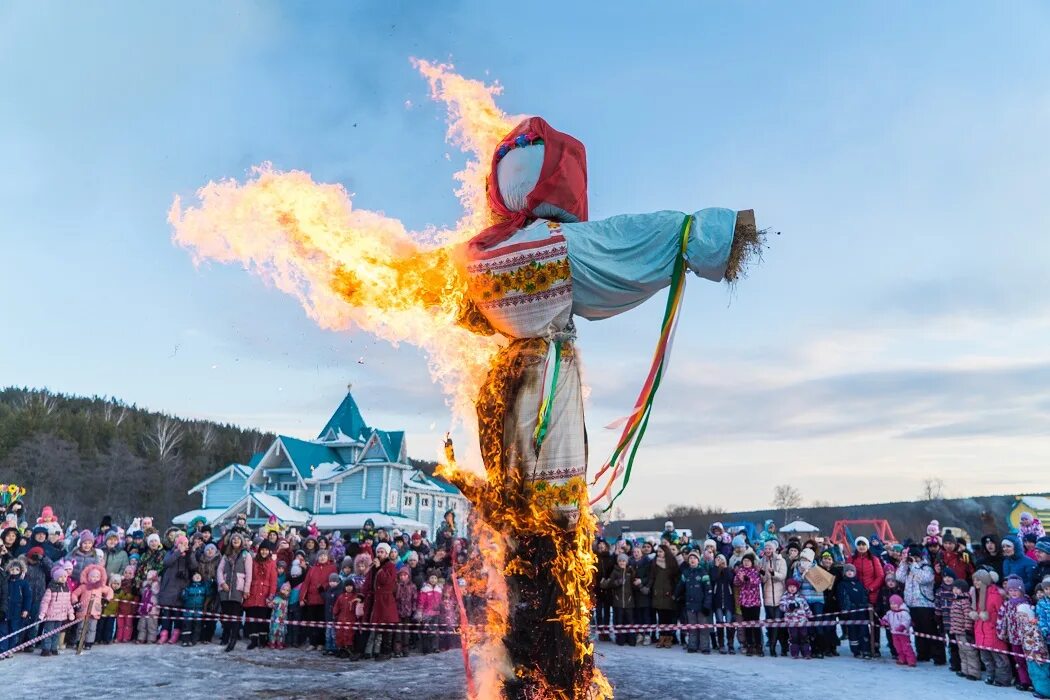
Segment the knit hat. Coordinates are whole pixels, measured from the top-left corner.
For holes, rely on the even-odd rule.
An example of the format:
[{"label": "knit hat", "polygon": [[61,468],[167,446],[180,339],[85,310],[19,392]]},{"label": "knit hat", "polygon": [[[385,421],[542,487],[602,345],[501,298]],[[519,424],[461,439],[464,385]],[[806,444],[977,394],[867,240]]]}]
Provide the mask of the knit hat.
[{"label": "knit hat", "polygon": [[204,553],[210,557],[215,555],[218,551],[217,546],[213,543],[209,543],[204,546]]},{"label": "knit hat", "polygon": [[134,566],[129,565],[124,568],[123,573],[123,578],[129,579],[134,577],[136,570]]},{"label": "knit hat", "polygon": [[891,606],[898,606],[903,605],[903,598],[899,595],[895,594],[889,597],[889,602]]},{"label": "knit hat", "polygon": [[717,529],[724,530],[723,524],[720,522],[716,522],[712,524],[711,529],[713,530]]},{"label": "knit hat", "polygon": [[785,588],[798,590],[801,586],[801,582],[793,577],[790,577],[784,582]]},{"label": "knit hat", "polygon": [[1015,590],[1023,592],[1024,588],[1023,580],[1014,576],[1009,576],[1004,583],[1004,589],[1009,592],[1010,591]]},{"label": "knit hat", "polygon": [[715,556],[715,560],[716,564],[720,562],[724,563],[728,563],[726,558],[724,554],[719,553]]},{"label": "knit hat", "polygon": [[329,575],[328,579],[329,583],[336,582],[338,582],[342,580],[339,574],[334,572]]},{"label": "knit hat", "polygon": [[1012,538],[1007,537],[1002,539],[999,546],[1006,546],[1008,545],[1013,548],[1016,548],[1016,543]]},{"label": "knit hat", "polygon": [[406,567],[402,567],[398,572],[399,577],[403,576],[410,579],[411,573],[410,569]]},{"label": "knit hat", "polygon": [[936,520],[931,520],[927,528],[927,536],[935,536],[939,535],[940,531],[939,522]]},{"label": "knit hat", "polygon": [[967,593],[970,587],[968,582],[964,579],[960,578],[955,580],[952,584],[952,588],[957,590],[961,593]]},{"label": "knit hat", "polygon": [[94,542],[95,537],[90,530],[85,529],[79,533],[79,543],[88,542]]},{"label": "knit hat", "polygon": [[41,559],[44,555],[44,551],[40,546],[36,546],[29,549],[27,553],[27,558],[31,560],[36,559]]},{"label": "knit hat", "polygon": [[620,553],[617,557],[617,562],[625,562],[629,561],[629,557],[624,553]]},{"label": "knit hat", "polygon": [[1050,554],[1050,537],[1043,537],[1038,539],[1036,545],[1036,550],[1042,552],[1046,554]]},{"label": "knit hat", "polygon": [[67,574],[64,564],[60,563],[54,565],[51,570],[51,575],[52,579],[58,578],[60,576]]},{"label": "knit hat", "polygon": [[942,571],[942,578],[947,577],[954,579],[958,578],[954,570],[949,567],[945,567]]},{"label": "knit hat", "polygon": [[907,553],[909,557],[919,557],[923,556],[923,547],[917,544],[913,544],[908,547]]},{"label": "knit hat", "polygon": [[1022,603],[1017,606],[1016,611],[1018,614],[1023,616],[1028,617],[1032,616],[1033,612],[1031,605],[1027,603]]},{"label": "knit hat", "polygon": [[391,549],[390,545],[385,542],[380,542],[375,549],[376,554],[383,552],[389,554]]},{"label": "knit hat", "polygon": [[348,555],[342,558],[340,568],[353,568],[353,558]]},{"label": "knit hat", "polygon": [[184,544],[188,546],[189,540],[185,534],[179,534],[174,541],[175,546],[178,547]]},{"label": "knit hat", "polygon": [[973,579],[975,584],[979,583],[983,586],[987,587],[991,582],[991,576],[992,572],[982,568],[975,571],[973,575]]},{"label": "knit hat", "polygon": [[949,530],[945,532],[945,533],[942,539],[944,543],[955,543],[957,540],[954,534]]},{"label": "knit hat", "polygon": [[866,537],[860,536],[855,539],[855,546],[860,546],[858,545],[863,544],[866,546],[871,546],[869,541]]},{"label": "knit hat", "polygon": [[821,554],[821,559],[825,558],[834,560],[834,556],[832,552],[829,550],[824,550]]},{"label": "knit hat", "polygon": [[732,540],[732,546],[735,548],[741,547],[746,547],[746,539],[743,534],[739,534],[734,536]]},{"label": "knit hat", "polygon": [[700,554],[695,550],[690,550],[687,556],[687,559],[696,559],[698,563],[701,559]]},{"label": "knit hat", "polygon": [[1021,522],[1033,520],[1034,515],[1033,517],[1032,513],[1025,511],[1020,514],[1019,518]]},{"label": "knit hat", "polygon": [[803,548],[800,553],[800,558],[810,563],[814,562],[815,558],[815,554],[813,550],[808,548]]},{"label": "knit hat", "polygon": [[846,574],[851,573],[856,574],[856,567],[852,564],[845,564],[843,567],[843,573]]},{"label": "knit hat", "polygon": [[147,544],[150,546],[161,543],[160,535],[154,532],[149,535],[146,539]]},{"label": "knit hat", "polygon": [[706,539],[703,544],[703,549],[707,549],[708,547],[715,548],[717,547],[717,543],[712,539]]},{"label": "knit hat", "polygon": [[414,560],[417,561],[419,560],[419,554],[414,550],[410,550],[406,556],[406,562]]}]

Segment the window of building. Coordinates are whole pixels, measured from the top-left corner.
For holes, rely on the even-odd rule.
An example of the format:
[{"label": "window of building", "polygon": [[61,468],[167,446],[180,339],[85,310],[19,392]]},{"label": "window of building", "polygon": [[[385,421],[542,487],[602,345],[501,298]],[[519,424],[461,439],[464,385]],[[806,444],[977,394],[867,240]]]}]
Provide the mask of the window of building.
[{"label": "window of building", "polygon": [[398,497],[398,491],[390,491],[388,495],[388,501],[387,505],[388,509],[392,510],[397,507]]},{"label": "window of building", "polygon": [[420,496],[420,507],[427,508],[431,507],[430,496]]},{"label": "window of building", "polygon": [[444,498],[442,497],[436,497],[435,500],[435,507],[440,508],[444,507]]},{"label": "window of building", "polygon": [[410,508],[414,506],[415,502],[414,495],[405,493],[403,497],[403,507]]},{"label": "window of building", "polygon": [[333,499],[333,493],[321,493],[321,506],[331,506]]}]

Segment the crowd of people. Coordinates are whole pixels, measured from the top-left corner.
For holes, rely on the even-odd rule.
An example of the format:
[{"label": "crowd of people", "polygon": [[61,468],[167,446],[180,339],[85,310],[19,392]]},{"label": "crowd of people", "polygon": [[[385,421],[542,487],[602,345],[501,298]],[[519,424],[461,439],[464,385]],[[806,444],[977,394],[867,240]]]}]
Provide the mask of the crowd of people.
[{"label": "crowd of people", "polygon": [[242,514],[228,527],[217,531],[201,519],[184,529],[172,527],[160,533],[149,516],[136,519],[123,529],[104,517],[97,530],[77,530],[74,520],[65,529],[47,506],[32,527],[20,522],[21,508],[9,509],[0,538],[0,656],[12,649],[52,656],[66,646],[89,650],[96,644],[137,643],[196,645],[217,641],[229,653],[245,638],[248,649],[302,647],[347,658],[385,660],[415,652],[427,654],[459,646],[460,608],[474,614],[478,602],[464,589],[457,599],[454,572],[468,563],[468,542],[456,536],[455,514],[448,511],[432,542],[421,532],[406,533],[375,527],[371,519],[352,537],[283,527],[273,519],[254,533]]},{"label": "crowd of people", "polygon": [[[244,638],[248,649],[301,647],[354,660],[433,653],[459,646],[458,625],[483,619],[485,599],[472,596],[464,578],[477,556],[468,539],[458,537],[452,510],[434,536],[376,528],[371,520],[353,534],[284,527],[274,519],[254,532],[243,514],[223,529],[199,520],[160,532],[149,517],[136,518],[124,529],[105,517],[95,531],[62,525],[49,506],[29,526],[18,502],[5,512],[0,539],[0,659],[16,650],[52,656],[65,647],[120,643],[197,645],[216,642],[229,652]],[[692,539],[668,522],[661,537],[596,541],[597,564],[594,579],[594,618],[597,642],[683,649],[688,652],[816,659],[839,655],[844,640],[854,658],[868,659],[888,653],[901,665],[947,666],[966,679],[1050,696],[1050,540],[1037,518],[1025,513],[1019,530],[1002,538],[987,534],[976,547],[931,521],[922,539],[885,544],[876,537],[857,537],[846,556],[840,546],[780,536],[771,520],[754,540],[714,522],[704,539]]]},{"label": "crowd of people", "polygon": [[[780,536],[771,519],[753,541],[743,532],[732,533],[716,521],[703,539],[691,539],[668,521],[660,537],[597,542],[598,563],[594,584],[599,641],[664,648],[684,647],[688,653],[749,655],[813,660],[837,655],[845,639],[851,654],[861,660],[883,655],[883,647],[901,665],[946,666],[965,679],[1032,692],[1037,697],[1050,697],[1050,669],[1046,657],[1050,638],[1050,540],[1038,519],[1024,512],[1018,532],[1002,537],[986,534],[975,548],[932,520],[922,538],[887,545],[876,536],[856,538],[848,555],[837,545]],[[648,630],[636,633],[630,625],[650,625]],[[734,621],[754,624],[730,626]]]}]

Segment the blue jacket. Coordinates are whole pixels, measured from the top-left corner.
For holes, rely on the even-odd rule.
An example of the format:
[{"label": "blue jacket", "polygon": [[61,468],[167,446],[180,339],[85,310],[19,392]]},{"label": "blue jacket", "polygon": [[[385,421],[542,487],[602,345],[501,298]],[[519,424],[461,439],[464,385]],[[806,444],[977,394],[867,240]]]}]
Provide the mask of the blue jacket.
[{"label": "blue jacket", "polygon": [[676,599],[684,599],[685,610],[693,612],[702,612],[706,614],[710,614],[712,602],[712,588],[709,574],[705,567],[699,566],[695,568],[689,567],[682,569],[675,593]]},{"label": "blue jacket", "polygon": [[838,583],[836,590],[836,596],[841,610],[845,612],[849,611],[866,609],[869,605],[868,593],[863,584],[856,578],[851,579],[843,576]]},{"label": "blue jacket", "polygon": [[1004,556],[1002,564],[1004,581],[1012,575],[1018,576],[1024,583],[1027,594],[1033,594],[1035,583],[1032,579],[1036,565],[1035,561],[1023,554],[1023,548],[1016,536],[1011,535],[1007,538],[1014,543],[1014,554],[1009,557]]},{"label": "blue jacket", "polygon": [[712,589],[712,609],[717,610],[725,610],[731,612],[735,611],[735,604],[733,592],[733,571],[727,567],[720,569],[716,567],[711,571]]},{"label": "blue jacket", "polygon": [[31,588],[29,583],[23,576],[17,579],[8,577],[7,584],[7,608],[6,612],[8,621],[15,620],[20,618],[22,612],[32,612],[33,597]]},{"label": "blue jacket", "polygon": [[209,594],[209,588],[208,584],[203,582],[192,582],[181,591],[181,597],[184,608],[195,611],[202,611]]}]

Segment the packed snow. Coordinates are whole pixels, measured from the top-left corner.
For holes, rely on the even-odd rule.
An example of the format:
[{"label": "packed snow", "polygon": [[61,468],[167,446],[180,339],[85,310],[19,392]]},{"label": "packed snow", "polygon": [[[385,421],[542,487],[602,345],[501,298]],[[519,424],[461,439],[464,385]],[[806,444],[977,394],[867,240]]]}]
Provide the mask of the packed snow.
[{"label": "packed snow", "polygon": [[[232,698],[327,700],[354,698],[373,700],[462,700],[466,695],[461,654],[456,650],[425,657],[418,655],[384,661],[348,661],[296,649],[247,651],[243,643],[229,655],[217,644],[190,647],[124,644],[97,646],[80,656],[66,649],[56,658],[40,658],[38,654],[20,654],[0,662],[0,674],[16,681],[6,685],[3,698],[73,699],[127,692],[132,697],[167,697],[182,700]],[[604,642],[597,645],[597,661],[615,687],[616,698],[754,700],[790,697],[849,698],[853,700],[884,700],[888,697],[959,698],[1017,698],[1030,696],[958,678],[945,667],[935,668],[928,663],[912,669],[897,667],[889,657],[867,661],[844,657],[816,660],[687,654],[680,648],[620,647]]]}]

